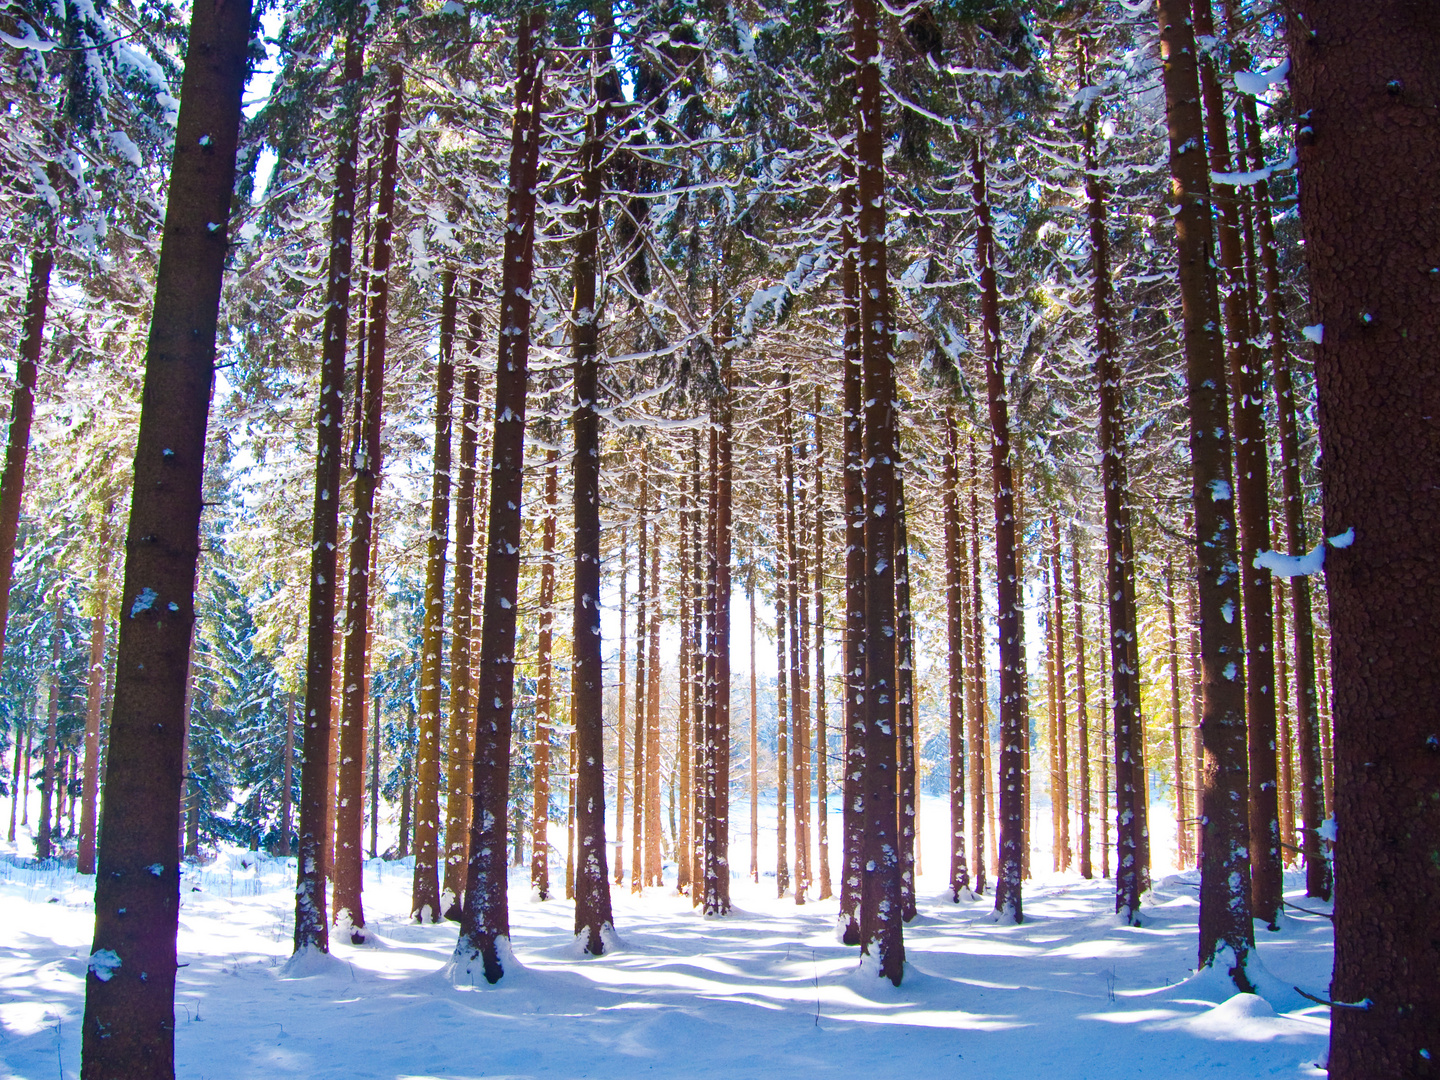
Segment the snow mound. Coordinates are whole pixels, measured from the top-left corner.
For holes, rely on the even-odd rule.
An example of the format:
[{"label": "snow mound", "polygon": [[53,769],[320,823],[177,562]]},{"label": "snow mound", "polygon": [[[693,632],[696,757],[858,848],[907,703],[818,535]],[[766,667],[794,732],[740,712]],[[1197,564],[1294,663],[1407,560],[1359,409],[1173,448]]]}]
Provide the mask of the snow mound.
[{"label": "snow mound", "polygon": [[1177,1022],[1176,1026],[1196,1035],[1211,1038],[1252,1042],[1266,1042],[1281,1038],[1298,1036],[1300,1032],[1292,1021],[1278,1015],[1269,1002],[1257,994],[1237,993],[1218,1005],[1192,1018]]},{"label": "snow mound", "polygon": [[334,955],[322,951],[312,946],[307,946],[292,955],[280,970],[280,978],[289,980],[331,976],[342,976],[348,979],[354,976],[349,964]]}]

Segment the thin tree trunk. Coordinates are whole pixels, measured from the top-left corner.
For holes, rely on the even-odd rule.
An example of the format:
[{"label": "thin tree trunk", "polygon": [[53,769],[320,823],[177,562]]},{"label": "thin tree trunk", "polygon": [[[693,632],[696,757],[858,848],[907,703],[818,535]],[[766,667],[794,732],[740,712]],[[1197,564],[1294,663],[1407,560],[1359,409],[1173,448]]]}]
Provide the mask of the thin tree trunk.
[{"label": "thin tree trunk", "polygon": [[146,359],[127,538],[115,691],[96,876],[95,928],[86,983],[81,1075],[86,1080],[170,1078],[174,1072],[174,1000],[179,889],[178,812],[184,766],[182,752],[207,430],[220,299],[226,256],[251,15],[247,0],[218,4],[200,0],[193,4]]},{"label": "thin tree trunk", "polygon": [[787,539],[785,510],[786,494],[781,455],[775,458],[776,504],[775,548],[776,678],[777,758],[776,794],[777,830],[777,896],[783,897],[790,884],[787,825],[787,789],[791,716],[789,681],[790,664],[787,633],[789,622]]},{"label": "thin tree trunk", "polygon": [[97,804],[99,785],[101,714],[105,677],[105,646],[110,560],[110,519],[113,505],[107,501],[101,520],[97,547],[101,555],[96,576],[87,671],[87,691],[80,837],[77,854],[77,873],[94,875],[97,831]]},{"label": "thin tree trunk", "polygon": [[616,833],[614,848],[614,884],[622,884],[624,872],[624,836],[626,813],[626,759],[627,647],[626,624],[628,613],[628,530],[622,527],[620,543],[619,603],[619,634],[617,709]]},{"label": "thin tree trunk", "polygon": [[25,312],[18,345],[16,383],[12,398],[4,470],[0,477],[0,659],[3,659],[14,561],[33,414],[39,360],[43,345],[53,261],[53,249],[48,237],[32,249]]},{"label": "thin tree trunk", "polygon": [[397,844],[397,857],[402,859],[410,855],[412,848],[412,832],[413,824],[412,803],[415,784],[415,743],[417,738],[416,721],[413,705],[407,702],[406,710],[405,749],[401,811]]},{"label": "thin tree trunk", "polygon": [[[788,369],[782,380],[783,505],[785,545],[783,555],[785,570],[786,629],[788,633],[789,664],[780,671],[788,674],[790,686],[790,738],[794,833],[794,898],[798,906],[804,904],[808,880],[808,842],[805,832],[804,770],[807,744],[805,731],[808,707],[808,597],[801,587],[803,543],[798,537],[795,452],[796,437],[790,376]],[[782,768],[779,783],[782,788],[786,781],[786,773]]]},{"label": "thin tree trunk", "polygon": [[821,415],[821,392],[818,384],[814,391],[814,414],[816,454],[814,480],[814,511],[815,695],[817,779],[816,792],[819,900],[830,899],[833,894],[829,861],[828,810],[829,765],[826,692],[825,621],[825,522],[823,476],[825,464]]},{"label": "thin tree trunk", "polygon": [[854,0],[852,25],[855,78],[858,266],[860,277],[859,299],[865,407],[865,640],[865,835],[862,858],[861,947],[880,976],[898,986],[904,976],[903,922],[900,916],[900,865],[896,832],[896,733],[895,582],[897,434],[892,332],[885,238],[886,171],[877,32],[878,14],[874,0]]},{"label": "thin tree trunk", "polygon": [[841,191],[842,299],[843,336],[842,343],[843,382],[842,489],[845,546],[844,741],[842,877],[838,934],[845,945],[860,944],[860,912],[864,829],[865,648],[864,446],[863,379],[860,325],[858,252],[854,234],[854,199],[853,161],[847,156],[841,164],[846,177]]},{"label": "thin tree trunk", "polygon": [[1059,770],[1058,777],[1058,795],[1052,795],[1059,807],[1058,818],[1059,829],[1056,844],[1061,853],[1058,869],[1068,872],[1072,859],[1069,816],[1070,795],[1069,756],[1067,702],[1068,692],[1065,645],[1065,592],[1058,518],[1051,516],[1051,546],[1050,553],[1055,594],[1054,616],[1055,622],[1054,637],[1056,653],[1057,719],[1058,737],[1057,754]]},{"label": "thin tree trunk", "polygon": [[948,781],[949,790],[950,828],[949,882],[953,901],[958,902],[971,885],[965,848],[966,774],[965,762],[966,686],[965,672],[967,653],[964,576],[965,566],[959,516],[958,435],[953,405],[945,407],[945,446],[943,462],[943,521],[947,630]]},{"label": "thin tree trunk", "polygon": [[[1299,147],[1300,207],[1314,318],[1325,329],[1314,351],[1323,489],[1323,535],[1335,538],[1325,556],[1333,733],[1334,813],[1340,836],[1334,848],[1335,944],[1329,1071],[1331,1079],[1434,1076],[1440,1007],[1440,877],[1436,867],[1440,838],[1440,731],[1437,722],[1437,629],[1432,619],[1440,594],[1434,538],[1440,523],[1433,483],[1440,467],[1434,423],[1440,321],[1434,304],[1434,224],[1422,201],[1440,185],[1440,133],[1432,107],[1440,90],[1434,58],[1440,48],[1440,21],[1434,6],[1397,3],[1356,4],[1297,0],[1287,21]],[[1315,826],[1307,807],[1306,831]]]},{"label": "thin tree trunk", "polygon": [[1282,583],[1275,582],[1274,610],[1277,674],[1277,734],[1280,752],[1279,808],[1282,848],[1285,865],[1294,865],[1297,852],[1295,824],[1293,741],[1290,722],[1290,684],[1285,613],[1284,590]]},{"label": "thin tree trunk", "polygon": [[913,665],[913,634],[910,607],[907,512],[902,474],[897,470],[895,481],[895,566],[897,623],[896,650],[897,721],[896,726],[897,776],[897,829],[900,852],[901,913],[904,921],[910,922],[917,913],[915,894],[917,832],[918,814]]},{"label": "thin tree trunk", "polygon": [[1192,496],[1198,545],[1205,781],[1199,810],[1206,827],[1201,879],[1198,968],[1224,964],[1239,990],[1252,988],[1244,967],[1254,944],[1249,895],[1248,776],[1246,757],[1244,645],[1236,615],[1240,606],[1227,395],[1209,215],[1211,202],[1207,161],[1198,150],[1204,139],[1196,61],[1196,44],[1188,0],[1159,0],[1159,18],[1164,85],[1169,126],[1173,209],[1176,228],[1190,424]]},{"label": "thin tree trunk", "polygon": [[337,556],[346,355],[349,315],[361,85],[363,76],[363,46],[353,29],[346,36],[334,195],[331,214],[327,293],[323,332],[310,569],[305,678],[294,949],[329,951],[325,882],[330,855],[332,696],[336,624]]},{"label": "thin tree trunk", "polygon": [[747,578],[747,603],[749,608],[750,724],[749,785],[750,807],[750,874],[753,882],[759,883],[758,841],[759,837],[758,804],[758,701],[756,669],[756,636],[757,632],[755,592],[755,553],[752,547],[752,556]]},{"label": "thin tree trunk", "polygon": [[545,513],[542,530],[542,555],[540,589],[540,623],[537,646],[537,686],[533,751],[531,886],[541,901],[549,899],[548,827],[550,796],[549,756],[553,717],[552,694],[552,653],[555,580],[556,508],[558,496],[558,451],[552,449],[547,452],[545,479]]},{"label": "thin tree trunk", "polygon": [[976,440],[972,431],[969,440],[969,558],[971,611],[970,644],[970,663],[973,704],[969,712],[967,740],[970,746],[970,796],[973,845],[971,862],[975,894],[985,894],[989,862],[986,850],[987,818],[993,818],[993,794],[990,782],[986,663],[984,616],[984,595],[981,588],[979,505],[979,467]]},{"label": "thin tree trunk", "polygon": [[[365,696],[370,596],[370,568],[374,526],[374,501],[382,470],[381,428],[388,320],[389,272],[398,163],[398,139],[403,107],[403,74],[398,62],[389,69],[381,160],[381,172],[371,269],[372,289],[364,386],[362,440],[352,461],[354,508],[350,532],[349,571],[346,589],[346,612],[335,860],[332,897],[334,926],[341,932],[348,930],[355,945],[366,941],[363,905],[363,824]],[[438,670],[434,683],[435,696],[431,723],[438,723]],[[436,662],[439,657],[438,644],[433,651]]]},{"label": "thin tree trunk", "polygon": [[29,724],[21,717],[16,719],[16,725],[13,729],[14,734],[12,770],[10,819],[6,842],[15,843],[16,839],[17,812],[20,805],[27,803],[28,785],[28,775],[22,780],[22,763],[26,756],[25,748],[28,741]]},{"label": "thin tree trunk", "polygon": [[539,36],[544,15],[532,11],[520,16],[516,49],[516,106],[512,133],[497,362],[495,413],[476,708],[477,722],[470,838],[464,904],[453,966],[456,981],[475,983],[481,975],[492,984],[499,981],[510,958],[506,853],[514,682],[514,653],[521,531],[524,435],[539,148],[542,80]]},{"label": "thin tree trunk", "polygon": [[646,743],[646,639],[648,628],[648,588],[647,579],[648,539],[648,459],[646,445],[642,440],[640,451],[640,493],[637,529],[637,574],[635,640],[635,676],[632,754],[631,861],[631,894],[639,894],[643,888],[644,830],[645,793],[644,788]]},{"label": "thin tree trunk", "polygon": [[1080,808],[1079,816],[1080,870],[1081,876],[1089,881],[1093,876],[1091,841],[1091,773],[1083,611],[1079,535],[1078,527],[1072,525],[1070,539],[1074,628],[1074,648],[1076,660],[1077,726]]},{"label": "thin tree trunk", "polygon": [[36,858],[47,861],[53,855],[53,812],[55,799],[58,752],[59,668],[62,638],[61,623],[62,603],[58,587],[52,600],[51,628],[49,638],[49,665],[47,675],[47,703],[41,786],[40,791],[39,827],[36,839]]},{"label": "thin tree trunk", "polygon": [[293,693],[287,693],[285,703],[285,729],[282,768],[282,783],[280,817],[280,837],[275,849],[278,857],[288,857],[292,854],[291,836],[293,817],[292,799],[293,795],[294,763],[295,699]]},{"label": "thin tree trunk", "polygon": [[[730,909],[728,848],[729,844],[730,671],[732,442],[731,368],[723,330],[715,335],[721,347],[720,395],[712,407],[711,463],[714,533],[711,559],[714,600],[710,637],[713,674],[706,737],[706,764],[705,895],[704,914],[711,916],[727,915]],[[718,313],[718,303],[712,302],[712,309]]]},{"label": "thin tree trunk", "polygon": [[1173,760],[1173,786],[1177,844],[1177,866],[1183,870],[1192,863],[1188,834],[1189,813],[1185,791],[1185,775],[1181,718],[1181,706],[1177,622],[1172,564],[1167,558],[1165,578],[1168,642],[1171,694],[1171,725]]},{"label": "thin tree trunk", "polygon": [[[690,853],[692,885],[691,894],[692,907],[700,907],[704,902],[706,795],[708,782],[706,769],[707,753],[708,681],[712,674],[709,643],[706,638],[706,630],[713,608],[710,592],[713,570],[709,558],[709,505],[701,500],[700,473],[700,433],[692,433],[691,471],[691,502],[696,509],[692,519],[691,544],[695,591],[692,598],[692,638],[697,657],[693,666],[691,696],[692,757],[691,830],[693,848]],[[706,542],[702,546],[702,520],[706,522],[705,530]]]},{"label": "thin tree trunk", "polygon": [[649,621],[647,628],[645,803],[644,884],[651,886],[662,886],[661,772],[659,635],[661,611],[659,585],[660,553],[660,514],[656,513],[650,546]]}]

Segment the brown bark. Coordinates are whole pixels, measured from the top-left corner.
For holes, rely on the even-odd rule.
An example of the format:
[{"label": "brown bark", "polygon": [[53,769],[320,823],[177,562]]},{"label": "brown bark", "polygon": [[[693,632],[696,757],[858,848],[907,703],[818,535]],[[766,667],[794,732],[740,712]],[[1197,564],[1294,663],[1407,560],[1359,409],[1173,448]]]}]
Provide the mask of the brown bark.
[{"label": "brown bark", "polygon": [[847,157],[841,164],[846,179],[841,190],[843,422],[842,445],[842,488],[845,546],[844,740],[842,877],[840,899],[840,933],[844,944],[855,945],[861,943],[859,918],[864,817],[864,745],[865,733],[864,690],[865,600],[863,392],[860,325],[858,253],[854,233],[854,199],[853,162]]},{"label": "brown bark", "polygon": [[969,632],[972,705],[968,711],[967,739],[970,749],[970,777],[969,798],[973,823],[971,863],[975,894],[983,895],[986,888],[988,863],[986,852],[987,818],[993,816],[992,789],[990,782],[986,663],[984,616],[984,597],[981,587],[979,505],[979,467],[976,440],[972,432],[969,439],[969,517],[970,627]]},{"label": "brown bark", "polygon": [[972,194],[977,223],[977,257],[980,271],[981,317],[991,438],[991,470],[995,520],[997,611],[1000,663],[1000,775],[999,870],[996,884],[995,909],[1007,922],[1023,922],[1022,881],[1022,850],[1025,840],[1023,749],[1028,721],[1025,710],[1027,673],[1025,660],[1020,570],[1016,545],[1017,518],[1006,386],[1000,353],[998,293],[994,263],[994,244],[985,174],[984,150],[977,136],[972,149]]},{"label": "brown bark", "polygon": [[714,598],[710,640],[713,663],[706,736],[706,816],[704,862],[705,886],[704,914],[712,916],[728,915],[731,907],[729,889],[729,844],[730,672],[732,461],[732,395],[730,359],[725,349],[725,332],[715,334],[721,345],[721,392],[712,409],[711,463],[714,533],[711,562]]},{"label": "brown bark", "polygon": [[[1070,869],[1072,857],[1069,815],[1070,794],[1068,719],[1068,687],[1066,669],[1065,636],[1065,590],[1058,519],[1052,515],[1050,557],[1055,594],[1053,617],[1055,621],[1054,634],[1056,657],[1057,743],[1058,777],[1052,785],[1052,797],[1058,807],[1058,825],[1056,846],[1060,853],[1059,869],[1063,871]],[[1058,786],[1058,795],[1053,791]]]},{"label": "brown bark", "polygon": [[1070,539],[1076,675],[1076,731],[1078,755],[1080,805],[1078,818],[1079,830],[1079,868],[1082,877],[1088,880],[1093,877],[1091,842],[1091,814],[1092,810],[1090,745],[1085,658],[1084,619],[1083,615],[1079,529],[1072,525]]},{"label": "brown bark", "polygon": [[626,759],[627,647],[626,624],[628,613],[628,530],[622,528],[620,541],[619,602],[619,634],[617,710],[616,833],[614,847],[614,884],[622,884],[624,872],[624,837],[626,806]]},{"label": "brown bark", "polygon": [[183,766],[182,749],[207,429],[221,288],[227,249],[251,12],[246,0],[222,4],[196,0],[192,12],[147,351],[128,526],[115,690],[96,877],[95,930],[86,981],[81,1074],[84,1080],[146,1080],[173,1076],[179,873],[176,843]]},{"label": "brown bark", "polygon": [[950,839],[949,882],[953,900],[958,901],[971,884],[965,849],[966,770],[965,766],[966,666],[965,564],[959,514],[958,441],[954,407],[948,404],[945,409],[945,446],[943,462],[943,521],[947,630],[948,777],[950,818]]},{"label": "brown bark", "polygon": [[[694,582],[691,635],[696,658],[692,666],[691,709],[692,751],[691,830],[692,848],[690,852],[692,885],[691,892],[692,908],[701,906],[704,899],[704,854],[707,777],[706,772],[707,749],[708,681],[712,673],[709,661],[710,652],[706,632],[711,610],[710,583],[713,579],[709,558],[709,504],[702,502],[700,482],[700,435],[698,431],[692,434],[690,475],[692,505],[697,508],[692,516],[690,540]],[[706,540],[702,546],[702,521],[706,522],[704,533]]]},{"label": "brown bark", "polygon": [[1274,589],[1274,607],[1277,677],[1277,735],[1280,753],[1279,809],[1282,851],[1286,865],[1294,865],[1298,853],[1295,830],[1294,769],[1293,741],[1290,714],[1289,652],[1286,639],[1284,588],[1278,581]]},{"label": "brown bark", "polygon": [[896,734],[895,583],[897,432],[891,319],[885,236],[886,172],[878,48],[878,14],[874,0],[855,0],[852,6],[853,57],[856,71],[855,152],[861,348],[864,384],[865,574],[865,837],[862,851],[861,946],[880,976],[899,986],[904,968],[903,922],[900,917],[900,867],[896,829]]},{"label": "brown bark", "polygon": [[99,553],[94,595],[95,608],[92,613],[89,655],[87,669],[87,690],[81,820],[77,857],[77,873],[94,875],[97,831],[97,803],[99,787],[101,716],[105,677],[104,661],[110,560],[110,521],[113,505],[107,500],[100,522],[97,546]]},{"label": "brown bark", "polygon": [[553,723],[552,686],[552,662],[555,578],[556,509],[558,494],[558,452],[552,448],[547,454],[545,478],[545,513],[542,529],[542,553],[540,591],[540,623],[537,645],[537,685],[533,750],[531,883],[533,891],[540,900],[548,900],[550,891],[549,875],[548,830],[550,798],[549,753]]},{"label": "brown bark", "polygon": [[1187,805],[1182,730],[1177,620],[1172,565],[1167,558],[1165,578],[1165,600],[1167,619],[1171,698],[1171,720],[1174,808],[1176,824],[1178,866],[1183,869],[1191,865],[1193,858],[1189,842],[1189,823],[1190,815]]},{"label": "brown bark", "polygon": [[1162,66],[1169,130],[1173,212],[1176,228],[1190,431],[1192,493],[1197,539],[1203,706],[1202,734],[1205,752],[1205,781],[1199,807],[1206,829],[1201,870],[1199,968],[1225,962],[1238,989],[1251,988],[1244,966],[1254,944],[1249,895],[1244,649],[1239,620],[1240,603],[1227,394],[1209,216],[1210,192],[1196,63],[1196,44],[1188,0],[1160,0],[1159,9]]},{"label": "brown bark", "polygon": [[[390,66],[381,155],[381,171],[370,274],[371,303],[364,384],[362,436],[352,463],[354,510],[351,518],[343,665],[335,855],[332,896],[333,922],[339,931],[349,930],[354,944],[365,941],[363,902],[363,812],[367,667],[371,550],[374,533],[374,501],[382,470],[381,426],[388,322],[389,272],[398,163],[398,139],[403,107],[403,73],[398,63]],[[435,683],[438,714],[438,671]]]},{"label": "brown bark", "polygon": [[310,568],[305,679],[294,947],[297,953],[312,948],[328,952],[325,879],[330,858],[332,699],[336,628],[337,560],[346,349],[348,335],[361,83],[363,75],[363,47],[354,31],[346,38],[334,195],[331,213],[327,292],[323,331]]},{"label": "brown bark", "polygon": [[910,601],[907,514],[902,473],[898,469],[895,481],[895,506],[896,656],[897,835],[900,852],[900,890],[902,919],[908,923],[916,916],[915,881],[917,870],[917,836],[918,816],[913,664],[914,651]]},{"label": "brown bark", "polygon": [[292,799],[294,775],[294,762],[295,700],[293,693],[287,693],[285,703],[285,729],[282,768],[282,783],[280,817],[280,834],[275,853],[281,857],[289,857],[292,851],[291,838],[293,815]]},{"label": "brown bark", "polygon": [[662,886],[662,840],[660,782],[661,741],[660,736],[660,675],[659,652],[660,610],[659,574],[660,562],[660,516],[657,512],[650,544],[649,617],[647,636],[645,803],[644,883],[649,886]]},{"label": "brown bark", "polygon": [[1433,417],[1440,402],[1434,360],[1440,332],[1435,304],[1436,228],[1428,203],[1440,180],[1440,128],[1433,108],[1440,86],[1434,58],[1440,46],[1440,13],[1431,5],[1296,0],[1287,19],[1299,148],[1300,207],[1314,318],[1325,330],[1314,352],[1322,469],[1324,534],[1353,541],[1326,551],[1335,806],[1335,957],[1329,1074],[1335,1080],[1384,1076],[1434,1077],[1440,1011],[1440,878],[1436,866],[1440,835],[1440,738],[1437,734],[1437,631],[1432,615],[1440,596],[1440,574],[1434,542],[1440,519],[1433,485],[1440,459]]},{"label": "brown bark", "polygon": [[399,833],[397,840],[397,858],[405,858],[412,852],[412,807],[415,782],[415,759],[414,748],[417,736],[416,723],[413,705],[407,702],[406,741]]},{"label": "brown bark", "polygon": [[[808,882],[808,841],[805,828],[806,801],[804,775],[808,744],[806,734],[808,706],[808,596],[802,586],[803,541],[797,535],[797,503],[799,499],[796,483],[794,413],[789,370],[783,374],[782,387],[783,499],[784,527],[785,605],[789,663],[780,670],[782,678],[788,673],[790,696],[790,739],[794,834],[794,898],[798,906],[804,904]],[[779,784],[784,787],[787,773],[781,769]],[[800,522],[803,529],[803,507]]]},{"label": "brown bark", "polygon": [[814,534],[815,674],[816,759],[817,763],[816,799],[819,900],[829,899],[833,895],[829,862],[828,809],[829,762],[826,695],[825,626],[825,542],[825,520],[823,475],[825,466],[821,414],[821,392],[818,385],[814,389],[815,457],[814,486]]},{"label": "brown bark", "polygon": [[790,876],[787,825],[787,788],[791,716],[789,681],[790,663],[787,632],[789,620],[786,519],[785,509],[786,495],[781,456],[777,455],[775,461],[776,522],[775,531],[775,601],[776,623],[775,630],[777,675],[776,682],[777,750],[776,801],[777,825],[777,896],[782,897],[790,886]]},{"label": "brown bark", "polygon": [[455,979],[475,983],[482,975],[492,985],[503,977],[509,931],[506,861],[519,563],[527,379],[542,86],[540,33],[544,15],[532,11],[520,16],[516,49],[516,103],[512,133],[499,326],[485,577],[476,699],[477,733],[473,771],[473,802],[464,904],[453,966]]},{"label": "brown bark", "polygon": [[58,677],[62,638],[61,624],[62,601],[58,589],[52,600],[51,628],[49,638],[49,666],[46,678],[47,686],[46,724],[43,751],[38,830],[36,838],[36,858],[47,861],[53,855],[53,813],[56,790],[56,773],[58,757],[57,733],[59,701]]},{"label": "brown bark", "polygon": [[[750,874],[753,882],[758,883],[759,879],[758,845],[759,833],[758,811],[759,807],[758,797],[759,787],[757,771],[758,765],[758,693],[756,669],[756,638],[757,632],[755,594],[755,562],[756,554],[752,546],[750,567],[747,576],[747,602],[749,607],[750,667],[750,744],[749,751],[750,841]],[[682,844],[682,851],[687,849]]]},{"label": "brown bark", "polygon": [[637,528],[637,570],[635,644],[635,676],[632,754],[631,861],[631,891],[638,894],[643,888],[644,826],[645,793],[644,788],[646,744],[646,640],[648,629],[648,589],[646,572],[648,553],[648,459],[646,445],[642,440],[640,448],[640,485]]}]

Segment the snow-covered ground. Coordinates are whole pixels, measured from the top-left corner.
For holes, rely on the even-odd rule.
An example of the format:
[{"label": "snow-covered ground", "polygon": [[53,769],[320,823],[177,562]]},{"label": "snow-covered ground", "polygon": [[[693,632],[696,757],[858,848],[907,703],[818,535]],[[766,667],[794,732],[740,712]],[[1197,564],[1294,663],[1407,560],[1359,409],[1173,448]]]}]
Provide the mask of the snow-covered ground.
[{"label": "snow-covered ground", "polygon": [[[368,863],[364,897],[375,942],[365,947],[334,944],[333,960],[288,978],[294,863],[230,849],[206,867],[187,867],[183,878],[176,1038],[178,1074],[188,1080],[243,1078],[561,1078],[837,1076],[914,1079],[962,1076],[1053,1079],[1323,1076],[1328,1012],[1292,990],[1294,984],[1324,997],[1331,966],[1331,926],[1324,916],[1291,910],[1278,934],[1256,927],[1265,971],[1261,997],[1232,995],[1219,975],[1193,976],[1197,879],[1193,872],[1161,878],[1144,905],[1142,928],[1116,926],[1111,882],[1048,873],[1049,854],[1036,852],[1037,879],[1026,884],[1024,925],[995,925],[989,898],[952,905],[944,886],[945,804],[925,801],[920,916],[906,928],[907,971],[900,989],[857,973],[857,951],[835,942],[836,902],[796,903],[774,897],[774,875],[750,883],[748,800],[735,800],[733,915],[705,920],[669,888],[634,897],[627,886],[613,888],[619,948],[602,959],[582,959],[571,939],[572,904],[531,901],[526,873],[512,877],[512,942],[521,967],[498,988],[455,990],[441,973],[456,939],[453,925],[417,926],[408,922],[409,864]],[[78,1077],[85,962],[92,934],[91,880],[66,869],[30,869],[11,846],[0,855],[0,1078]],[[1298,876],[1287,876],[1287,898],[1314,911]],[[762,865],[773,867],[773,826],[763,832]]]}]

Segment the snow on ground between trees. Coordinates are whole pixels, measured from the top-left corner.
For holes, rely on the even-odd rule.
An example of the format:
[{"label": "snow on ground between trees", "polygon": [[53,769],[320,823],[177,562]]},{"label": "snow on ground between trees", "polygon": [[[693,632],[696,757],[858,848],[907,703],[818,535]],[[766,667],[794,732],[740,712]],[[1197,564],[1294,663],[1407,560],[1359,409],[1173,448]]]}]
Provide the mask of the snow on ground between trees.
[{"label": "snow on ground between trees", "polygon": [[[582,959],[572,945],[573,904],[528,899],[528,870],[514,872],[510,889],[513,951],[520,965],[499,988],[456,989],[444,975],[456,940],[456,925],[420,926],[408,922],[410,862],[366,862],[364,889],[373,942],[359,948],[336,942],[331,960],[289,967],[295,863],[234,849],[183,874],[176,1040],[178,1077],[188,1078],[617,1078],[641,1075],[742,1079],[785,1073],[915,1079],[972,1073],[992,1080],[1322,1076],[1328,1012],[1291,990],[1294,984],[1323,997],[1331,972],[1332,927],[1324,915],[1290,909],[1278,934],[1257,927],[1265,997],[1235,994],[1220,971],[1194,976],[1198,879],[1194,872],[1157,878],[1138,929],[1116,925],[1112,882],[1045,873],[1027,884],[1023,926],[992,922],[992,897],[952,905],[943,879],[943,802],[926,798],[925,863],[934,869],[920,878],[919,916],[905,931],[908,962],[903,986],[860,976],[858,952],[834,941],[835,902],[776,900],[773,873],[756,885],[738,873],[732,884],[735,914],[706,920],[670,888],[632,897],[628,884],[614,888],[617,948],[603,959]],[[93,927],[92,880],[64,869],[37,869],[10,851],[0,861],[0,1079],[77,1077],[85,971]],[[738,817],[732,867],[748,866],[748,822]],[[1303,899],[1303,877],[1287,873],[1287,898],[1318,913],[1322,905]],[[1037,848],[1033,865],[1049,867],[1049,856]]]}]

